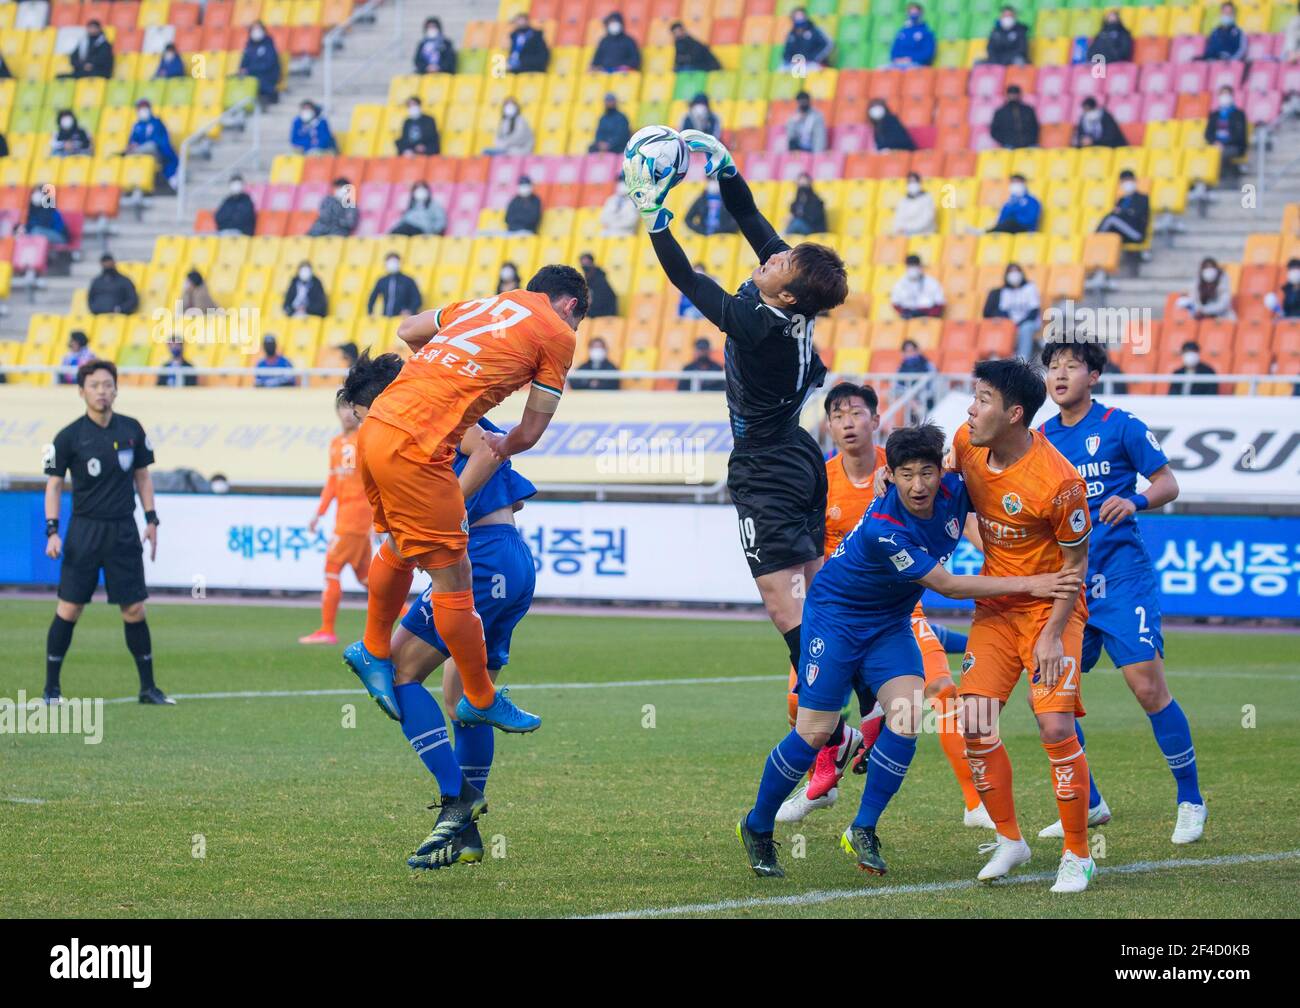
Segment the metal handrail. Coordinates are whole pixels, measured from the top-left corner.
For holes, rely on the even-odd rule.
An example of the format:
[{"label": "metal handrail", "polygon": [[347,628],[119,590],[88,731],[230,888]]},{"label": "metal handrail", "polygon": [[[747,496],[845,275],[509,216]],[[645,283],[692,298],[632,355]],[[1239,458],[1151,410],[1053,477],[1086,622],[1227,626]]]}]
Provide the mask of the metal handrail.
[{"label": "metal handrail", "polygon": [[361,66],[345,77],[336,81],[333,63],[335,48],[341,48],[342,39],[360,21],[368,19],[387,3],[393,11],[393,30],[391,40],[376,48],[370,55],[375,56],[383,55],[391,60],[392,54],[390,46],[400,41],[404,10],[404,0],[372,0],[355,10],[351,16],[324,35],[322,42],[322,111],[327,117],[331,113],[335,88],[348,83],[366,69],[368,61],[363,61]]},{"label": "metal handrail", "polygon": [[250,147],[236,159],[225,164],[224,169],[227,173],[233,173],[241,164],[260,153],[262,136],[262,112],[255,96],[237,101],[188,136],[180,145],[177,178],[176,207],[176,222],[183,224],[188,216],[188,201],[192,191],[198,188],[189,185],[187,178],[190,148],[201,140],[208,140],[207,133],[214,126],[226,124],[227,116],[237,110],[251,112],[252,130],[252,142]]}]

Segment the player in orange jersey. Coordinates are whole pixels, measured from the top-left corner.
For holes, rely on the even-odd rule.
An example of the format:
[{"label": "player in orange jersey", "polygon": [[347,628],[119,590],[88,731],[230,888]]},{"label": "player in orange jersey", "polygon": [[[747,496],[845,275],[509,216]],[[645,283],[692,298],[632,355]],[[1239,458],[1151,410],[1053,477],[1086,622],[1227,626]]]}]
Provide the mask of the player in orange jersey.
[{"label": "player in orange jersey", "polygon": [[321,624],[319,629],[298,639],[301,644],[336,644],[335,621],[341,595],[340,575],[344,566],[351,566],[358,581],[364,586],[367,580],[372,550],[371,536],[372,516],[370,504],[356,463],[356,438],[359,422],[350,404],[336,402],[336,410],[343,432],[332,440],[329,449],[329,472],[316,513],[308,527],[312,533],[333,502],[337,503],[333,534],[329,542],[325,562],[325,584],[321,600]]},{"label": "player in orange jersey", "polygon": [[[1011,765],[998,733],[998,715],[1024,672],[1030,675],[1030,701],[1051,766],[1051,783],[1064,832],[1064,848],[1053,893],[1086,890],[1095,870],[1087,839],[1089,770],[1075,731],[1075,717],[1084,715],[1080,683],[1082,638],[1088,610],[1082,592],[1070,599],[1043,601],[1017,594],[978,600],[960,684],[961,718],[973,779],[996,829],[996,841],[980,849],[993,855],[977,875],[982,882],[1002,877],[1031,858],[1015,817]],[[989,576],[1030,575],[1061,571],[1086,575],[1091,528],[1085,486],[1075,469],[1031,423],[1047,397],[1043,377],[1027,360],[1013,359],[981,361],[974,370],[975,388],[968,421],[953,436],[953,465],[964,477],[978,520],[985,555],[984,574]]]}]

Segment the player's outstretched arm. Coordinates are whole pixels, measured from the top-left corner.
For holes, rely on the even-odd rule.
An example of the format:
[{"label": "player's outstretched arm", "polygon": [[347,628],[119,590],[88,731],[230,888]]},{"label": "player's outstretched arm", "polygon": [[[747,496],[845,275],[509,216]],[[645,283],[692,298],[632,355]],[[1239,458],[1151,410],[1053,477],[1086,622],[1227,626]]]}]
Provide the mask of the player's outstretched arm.
[{"label": "player's outstretched arm", "polygon": [[440,309],[431,309],[403,319],[398,328],[398,336],[411,348],[412,352],[419,352],[440,329]]},{"label": "player's outstretched arm", "polygon": [[665,229],[651,234],[651,244],[670,283],[688,298],[708,321],[721,328],[725,305],[730,296],[718,283],[708,276],[695,271],[684,251],[669,231]]},{"label": "player's outstretched arm", "polygon": [[1071,607],[1083,583],[1082,572],[1068,571],[1017,577],[995,577],[980,575],[956,575],[937,565],[919,580],[920,584],[951,599],[974,599],[1016,594],[1025,594],[1058,602],[1068,600]]},{"label": "player's outstretched arm", "polygon": [[542,437],[559,405],[559,397],[534,387],[531,391],[519,423],[504,435],[484,431],[481,435],[497,460],[503,462],[512,456],[531,449]]},{"label": "player's outstretched arm", "polygon": [[750,189],[738,170],[727,148],[716,137],[696,130],[685,130],[680,134],[692,151],[703,152],[706,156],[706,175],[718,178],[720,193],[726,208],[736,221],[741,231],[762,263],[772,255],[788,247],[757,207]]},{"label": "player's outstretched arm", "polygon": [[493,454],[492,447],[485,438],[483,429],[477,426],[472,426],[466,430],[460,444],[461,453],[468,457],[459,477],[463,497],[467,500],[482,488],[501,465],[501,461]]}]

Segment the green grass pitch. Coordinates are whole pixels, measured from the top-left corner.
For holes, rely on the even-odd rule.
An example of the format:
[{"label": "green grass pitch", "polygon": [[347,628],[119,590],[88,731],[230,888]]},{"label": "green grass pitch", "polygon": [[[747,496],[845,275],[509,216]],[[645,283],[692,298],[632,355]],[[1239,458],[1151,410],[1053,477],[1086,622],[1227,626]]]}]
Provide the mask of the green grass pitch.
[{"label": "green grass pitch", "polygon": [[[0,734],[0,914],[14,916],[415,916],[570,915],[728,904],[705,912],[738,916],[1289,916],[1300,879],[1293,776],[1300,759],[1300,681],[1291,634],[1174,631],[1168,635],[1171,686],[1191,718],[1210,816],[1204,841],[1188,847],[1172,847],[1173,787],[1144,716],[1119,676],[1107,666],[1085,680],[1089,758],[1116,819],[1103,830],[1105,853],[1094,888],[1079,897],[1053,897],[1046,881],[988,887],[971,885],[988,833],[961,828],[961,797],[935,739],[923,735],[911,773],[880,826],[890,873],[884,880],[862,875],[836,845],[860,795],[860,778],[848,777],[838,806],[778,832],[787,880],[758,880],[749,872],[734,831],[769,749],[785,730],[783,649],[772,628],[760,622],[534,615],[520,625],[507,675],[523,705],[545,717],[542,730],[528,737],[499,736],[482,831],[490,847],[482,865],[416,874],[403,862],[431,825],[433,782],[396,728],[362,695],[184,699],[173,709],[107,704],[102,744],[90,746],[77,736]],[[356,686],[333,650],[301,647],[295,638],[315,625],[309,609],[160,603],[150,607],[159,684],[172,693],[345,690]],[[96,603],[82,617],[64,671],[65,696],[133,697],[136,680],[115,609]],[[1021,820],[1035,853],[1027,872],[1054,872],[1060,848],[1033,835],[1056,815],[1046,783],[1046,763],[1020,690],[1004,718]],[[0,600],[7,660],[0,675],[0,698],[41,692],[44,638],[53,603]],[[340,639],[360,635],[361,613],[343,612]],[[1218,862],[1153,868],[1145,862],[1214,859]],[[795,831],[803,836],[803,858],[792,857]],[[1268,861],[1242,861],[1243,855],[1285,855]],[[345,727],[347,704],[355,705],[355,727]]]}]

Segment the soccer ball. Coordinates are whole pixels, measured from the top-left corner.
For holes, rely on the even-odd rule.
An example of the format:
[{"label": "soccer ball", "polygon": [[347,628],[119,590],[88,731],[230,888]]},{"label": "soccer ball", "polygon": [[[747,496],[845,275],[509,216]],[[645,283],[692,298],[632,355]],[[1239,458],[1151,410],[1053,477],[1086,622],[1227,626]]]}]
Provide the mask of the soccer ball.
[{"label": "soccer ball", "polygon": [[644,161],[648,166],[653,178],[659,181],[671,177],[669,189],[685,178],[691,158],[689,148],[678,132],[665,125],[655,125],[642,128],[632,136],[625,148],[625,162]]}]

